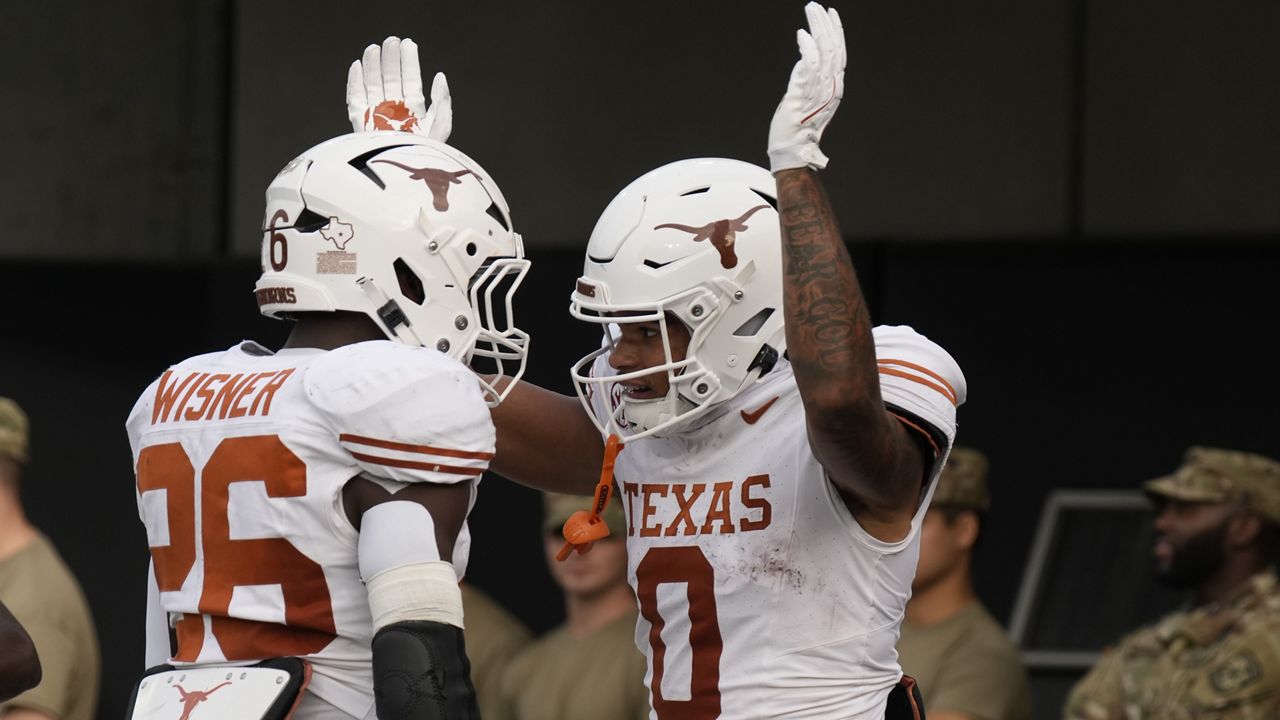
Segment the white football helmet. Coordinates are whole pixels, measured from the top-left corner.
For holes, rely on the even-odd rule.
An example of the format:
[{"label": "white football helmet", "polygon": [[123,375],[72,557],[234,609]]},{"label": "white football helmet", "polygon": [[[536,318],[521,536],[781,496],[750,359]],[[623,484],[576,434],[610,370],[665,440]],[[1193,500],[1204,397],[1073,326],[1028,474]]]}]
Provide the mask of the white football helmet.
[{"label": "white football helmet", "polygon": [[[743,390],[773,368],[784,348],[781,242],[774,177],[763,168],[735,160],[708,158],[683,160],[657,168],[632,182],[606,207],[589,240],[584,270],[571,297],[570,313],[576,318],[606,325],[604,347],[580,360],[571,370],[580,398],[602,433],[616,433],[624,440],[667,434]],[[592,377],[595,360],[611,351],[618,332],[615,323],[658,322],[667,356],[663,365],[623,374]],[[665,371],[671,387],[664,398],[638,400],[614,391],[615,383]],[[673,359],[667,324],[670,317],[682,322],[691,334],[685,358]],[[594,392],[603,392],[610,415],[599,418],[589,398]]]},{"label": "white football helmet", "polygon": [[[512,297],[528,269],[520,235],[513,231],[507,203],[488,173],[456,148],[415,134],[388,131],[347,134],[319,144],[289,163],[267,188],[261,259],[263,272],[255,287],[261,313],[279,319],[303,311],[351,311],[368,315],[391,340],[434,348],[468,365],[475,357],[488,358],[482,371],[518,379],[525,368],[528,335],[514,326]],[[494,406],[506,395],[482,380],[487,400]]]}]

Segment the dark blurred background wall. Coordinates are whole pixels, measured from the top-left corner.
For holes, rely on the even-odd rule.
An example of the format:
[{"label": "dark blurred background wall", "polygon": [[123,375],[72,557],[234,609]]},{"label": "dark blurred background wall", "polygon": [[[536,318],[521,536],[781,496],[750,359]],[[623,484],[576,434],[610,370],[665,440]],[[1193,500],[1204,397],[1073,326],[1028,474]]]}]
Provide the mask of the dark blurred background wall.
[{"label": "dark blurred background wall", "polygon": [[[593,220],[617,191],[639,173],[683,156],[724,155],[764,164],[767,125],[795,57],[794,31],[803,21],[800,2],[513,3],[483,0],[447,5],[143,0],[95,2],[0,3],[3,167],[0,213],[0,393],[21,401],[32,417],[34,456],[24,496],[33,519],[51,536],[86,586],[106,659],[101,718],[119,717],[141,660],[146,541],[136,513],[124,419],[141,389],[171,361],[253,337],[269,344],[282,341],[286,327],[259,317],[251,300],[263,190],[277,170],[309,145],[348,130],[343,104],[346,67],[367,44],[397,33],[419,42],[424,70],[448,73],[455,101],[454,143],[481,162],[502,186],[535,266],[522,293],[521,322],[535,335],[529,378],[568,393],[567,366],[596,343],[589,328],[575,326],[564,308]],[[837,1],[848,33],[849,64],[845,102],[822,147],[833,160],[824,175],[878,322],[912,325],[952,350],[970,381],[958,439],[991,455],[994,507],[978,560],[979,592],[999,617],[1008,618],[1043,499],[1052,488],[1127,488],[1174,467],[1189,443],[1217,444],[1280,456],[1272,334],[1280,307],[1275,280],[1280,263],[1280,5],[1273,0],[1231,2],[1047,0],[958,3]],[[535,492],[488,477],[473,519],[476,541],[470,577],[538,631],[560,620],[559,598],[542,571]]]}]

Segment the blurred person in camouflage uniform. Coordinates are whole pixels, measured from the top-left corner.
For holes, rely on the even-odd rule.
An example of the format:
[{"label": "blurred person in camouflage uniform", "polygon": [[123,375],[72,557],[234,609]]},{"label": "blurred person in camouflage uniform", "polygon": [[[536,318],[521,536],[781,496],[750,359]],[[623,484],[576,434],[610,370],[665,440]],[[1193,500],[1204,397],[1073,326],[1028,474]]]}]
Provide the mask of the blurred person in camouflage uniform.
[{"label": "blurred person in camouflage uniform", "polygon": [[972,554],[982,530],[983,519],[990,506],[987,478],[989,464],[985,455],[973,448],[954,447],[942,472],[921,529],[920,556],[897,647],[903,671],[917,680],[930,720],[1030,720],[1032,708],[1028,676],[1018,651],[1001,625],[982,604],[974,590],[972,576]]},{"label": "blurred person in camouflage uniform", "polygon": [[1280,549],[1280,463],[1256,454],[1209,448],[1190,448],[1183,465],[1172,475],[1147,482],[1144,489],[1157,504],[1155,556],[1159,579],[1169,585],[1195,591],[1189,606],[1129,635],[1108,651],[1070,693],[1063,715],[1070,720],[1179,720],[1184,719],[1259,720],[1280,718],[1280,589],[1277,585],[1276,565]]}]

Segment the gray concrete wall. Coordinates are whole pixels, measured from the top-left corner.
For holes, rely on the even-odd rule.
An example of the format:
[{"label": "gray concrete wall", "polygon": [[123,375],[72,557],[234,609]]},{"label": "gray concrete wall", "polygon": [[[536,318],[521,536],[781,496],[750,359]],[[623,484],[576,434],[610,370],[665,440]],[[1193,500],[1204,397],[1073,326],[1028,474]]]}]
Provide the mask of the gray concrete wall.
[{"label": "gray concrete wall", "polygon": [[[456,111],[454,141],[499,180],[530,248],[580,248],[599,211],[626,182],[658,164],[693,155],[725,155],[763,163],[768,121],[796,54],[793,33],[802,20],[801,2],[657,1],[641,5],[573,2],[358,5],[331,0],[261,3],[210,0],[92,3],[0,4],[7,107],[0,120],[5,152],[0,258],[181,260],[256,254],[263,188],[282,165],[312,144],[348,130],[343,103],[346,66],[367,44],[393,33],[417,39],[426,71],[445,70],[453,83]],[[890,4],[840,2],[850,47],[846,100],[823,146],[833,159],[827,180],[849,237],[916,240],[995,239],[1026,240],[1280,234],[1279,52],[1280,8],[1267,0],[1223,4],[1046,0],[951,3],[910,1]]]}]

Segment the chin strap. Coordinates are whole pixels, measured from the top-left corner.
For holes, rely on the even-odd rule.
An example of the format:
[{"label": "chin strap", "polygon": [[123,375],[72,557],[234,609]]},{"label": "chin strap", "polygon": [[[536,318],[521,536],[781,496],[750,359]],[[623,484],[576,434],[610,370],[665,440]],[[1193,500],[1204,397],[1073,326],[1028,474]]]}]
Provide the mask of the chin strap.
[{"label": "chin strap", "polygon": [[613,484],[613,470],[617,456],[625,446],[617,434],[610,434],[606,441],[600,479],[595,489],[591,510],[579,510],[572,514],[564,524],[563,531],[566,542],[555,558],[559,561],[565,561],[575,549],[580,555],[589,552],[594,542],[609,536],[609,528],[600,516],[606,508],[612,494]]},{"label": "chin strap", "polygon": [[[410,322],[394,299],[389,298],[369,277],[361,277],[356,282],[372,303],[377,315],[387,330],[403,342],[412,346],[421,346],[422,342],[410,327]],[[441,352],[447,350],[447,345]]]}]

